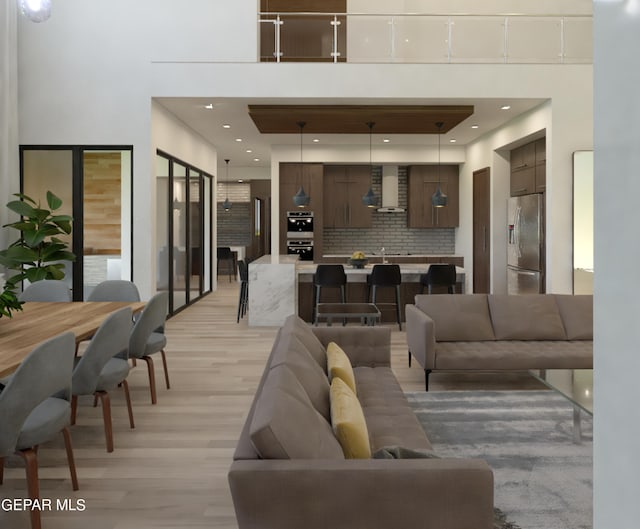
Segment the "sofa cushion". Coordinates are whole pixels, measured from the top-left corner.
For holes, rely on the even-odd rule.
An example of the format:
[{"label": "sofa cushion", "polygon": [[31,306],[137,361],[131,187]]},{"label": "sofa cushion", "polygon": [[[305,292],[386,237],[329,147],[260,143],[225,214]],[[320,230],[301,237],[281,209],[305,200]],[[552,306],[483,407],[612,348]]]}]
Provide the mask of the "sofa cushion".
[{"label": "sofa cushion", "polygon": [[342,449],[334,434],[331,426],[320,413],[315,410],[302,386],[289,367],[280,364],[269,371],[255,408],[250,427],[250,435],[251,441],[260,457],[265,459],[344,459]]},{"label": "sofa cushion", "polygon": [[344,351],[334,342],[330,342],[327,347],[327,368],[329,379],[332,382],[334,378],[341,378],[351,389],[355,394],[357,393],[356,384],[352,366],[349,359]]},{"label": "sofa cushion", "polygon": [[489,307],[496,340],[566,340],[567,338],[558,307],[556,303],[555,296],[543,294],[534,294],[530,295],[492,295],[488,297]]},{"label": "sofa cushion", "polygon": [[298,316],[293,314],[287,318],[283,326],[283,331],[290,332],[294,334],[305,346],[311,355],[325,372],[327,368],[326,359],[326,352],[325,348],[320,341],[315,335],[308,324]]},{"label": "sofa cushion", "polygon": [[571,340],[593,340],[593,295],[555,295],[556,300],[568,339]]},{"label": "sofa cushion", "polygon": [[483,294],[459,295],[439,294],[437,295],[419,295],[415,297],[416,306],[430,317],[435,322],[435,333],[437,341],[472,341],[491,340],[495,339],[487,302],[487,295]]},{"label": "sofa cushion", "polygon": [[277,338],[274,346],[271,367],[275,367],[283,364],[289,367],[305,390],[316,410],[321,413],[326,420],[330,422],[329,381],[326,374],[314,359],[301,341],[292,333],[283,331]]},{"label": "sofa cushion", "polygon": [[371,457],[371,451],[367,426],[361,406],[355,394],[347,384],[339,377],[332,379],[330,392],[331,408],[331,420],[334,433],[342,448],[345,459],[366,459]]}]

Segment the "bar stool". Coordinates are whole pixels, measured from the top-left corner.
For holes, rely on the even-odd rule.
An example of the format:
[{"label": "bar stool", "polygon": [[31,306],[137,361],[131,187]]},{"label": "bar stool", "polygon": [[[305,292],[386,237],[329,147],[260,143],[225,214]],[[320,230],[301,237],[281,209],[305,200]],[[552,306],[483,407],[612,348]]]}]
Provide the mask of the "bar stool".
[{"label": "bar stool", "polygon": [[456,267],[452,264],[430,264],[429,268],[427,273],[420,276],[420,282],[422,286],[421,293],[423,293],[426,286],[429,295],[432,293],[432,287],[447,287],[449,294],[455,294],[456,276]]},{"label": "bar stool", "polygon": [[229,283],[234,276],[234,272],[235,266],[234,257],[230,247],[217,247],[217,275],[219,275],[220,269],[220,262],[222,261],[226,262],[226,264],[229,276]]},{"label": "bar stool", "polygon": [[238,262],[238,267],[240,279],[240,290],[238,306],[237,317],[237,323],[239,323],[240,318],[246,314],[248,306],[248,268],[247,264],[243,259]]},{"label": "bar stool", "polygon": [[321,287],[330,288],[340,288],[341,298],[341,303],[346,303],[346,275],[342,264],[318,264],[314,276],[314,290],[315,298],[313,320],[317,325],[317,309],[320,302]]},{"label": "bar stool", "polygon": [[367,282],[370,294],[369,297],[371,303],[376,304],[376,293],[378,287],[395,287],[395,301],[397,321],[400,330],[402,331],[400,309],[400,295],[401,273],[399,265],[395,264],[374,264],[371,274],[367,275]]}]

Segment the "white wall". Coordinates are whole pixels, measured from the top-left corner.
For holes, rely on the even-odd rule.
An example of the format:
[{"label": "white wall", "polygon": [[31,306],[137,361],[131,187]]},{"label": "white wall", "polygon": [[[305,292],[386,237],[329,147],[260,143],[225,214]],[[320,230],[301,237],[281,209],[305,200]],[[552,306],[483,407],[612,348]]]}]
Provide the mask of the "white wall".
[{"label": "white wall", "polygon": [[594,6],[595,78],[594,122],[595,140],[595,314],[594,343],[595,354],[594,401],[594,529],[637,528],[640,522],[640,492],[638,444],[640,437],[640,422],[638,418],[638,374],[640,370],[640,326],[637,321],[640,314],[640,282],[638,278],[638,263],[640,259],[640,238],[638,234],[638,202],[640,195],[640,129],[637,118],[640,114],[638,91],[640,84],[640,15],[627,13],[623,2],[596,2]]}]

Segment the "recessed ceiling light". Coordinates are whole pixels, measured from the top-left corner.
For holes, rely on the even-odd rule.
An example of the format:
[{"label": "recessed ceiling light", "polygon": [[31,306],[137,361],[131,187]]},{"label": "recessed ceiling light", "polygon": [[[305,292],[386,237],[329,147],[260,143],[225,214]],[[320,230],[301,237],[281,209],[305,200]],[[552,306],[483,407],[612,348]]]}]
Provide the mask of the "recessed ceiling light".
[{"label": "recessed ceiling light", "polygon": [[209,104],[205,105],[205,108],[208,109],[213,109],[214,105],[213,107],[213,104]]},{"label": "recessed ceiling light", "polygon": [[455,143],[458,141],[455,139],[450,139],[449,142],[451,143]]},{"label": "recessed ceiling light", "polygon": [[246,153],[252,153],[253,152],[252,149],[248,149],[247,148]]},{"label": "recessed ceiling light", "polygon": [[235,141],[237,142],[241,142],[243,141],[242,138],[236,138]]},{"label": "recessed ceiling light", "polygon": [[477,129],[480,127],[477,125],[472,125],[471,128],[473,129]]},{"label": "recessed ceiling light", "polygon": [[321,141],[317,138],[314,138],[313,141],[315,143],[317,143]]},{"label": "recessed ceiling light", "polygon": [[383,141],[385,143],[389,143],[391,140],[387,138],[384,138]]},{"label": "recessed ceiling light", "polygon": [[239,183],[243,183],[243,179],[238,179],[237,182]]},{"label": "recessed ceiling light", "polygon": [[512,107],[509,105],[505,105],[501,107],[501,110],[508,110]]},{"label": "recessed ceiling light", "polygon": [[231,125],[229,124],[223,124],[223,128],[228,129],[232,128],[231,127]]},{"label": "recessed ceiling light", "polygon": [[254,162],[258,162],[261,160],[258,158],[254,158],[253,160]]}]

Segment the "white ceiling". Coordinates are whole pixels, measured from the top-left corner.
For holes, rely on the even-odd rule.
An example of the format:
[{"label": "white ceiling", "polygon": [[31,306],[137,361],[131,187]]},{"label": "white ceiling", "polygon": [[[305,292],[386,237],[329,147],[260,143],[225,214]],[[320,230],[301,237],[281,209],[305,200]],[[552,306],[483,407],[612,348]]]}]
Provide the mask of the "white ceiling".
[{"label": "white ceiling", "polygon": [[[380,104],[389,105],[473,105],[475,110],[473,115],[442,136],[442,144],[454,139],[457,145],[465,145],[485,134],[504,125],[519,115],[543,103],[545,99],[427,99],[379,100],[363,98],[355,99],[286,99],[244,98],[156,98],[160,104],[213,145],[218,152],[218,173],[222,171],[225,158],[231,159],[230,165],[237,167],[270,167],[271,145],[299,145],[300,139],[299,134],[261,134],[247,113],[249,104],[314,104],[345,105],[349,104],[370,105]],[[310,145],[316,138],[320,145],[369,145],[369,134],[356,135],[344,134],[304,135],[303,142]],[[438,143],[435,135],[377,135],[374,127],[373,144],[382,144],[385,138],[390,140],[388,146],[431,145]],[[510,105],[510,110],[500,110],[503,105]],[[223,128],[225,124],[231,125],[228,129]],[[214,105],[210,110],[206,105]],[[479,128],[470,128],[475,124]],[[238,143],[237,138],[243,139]]]}]

